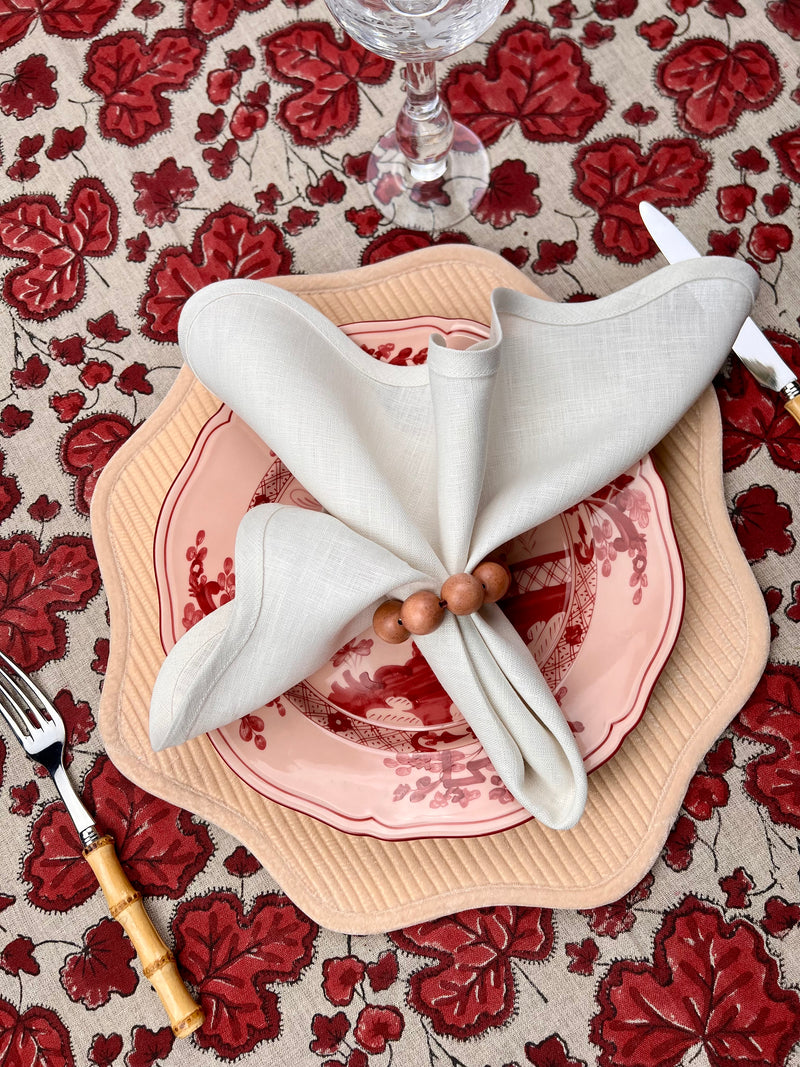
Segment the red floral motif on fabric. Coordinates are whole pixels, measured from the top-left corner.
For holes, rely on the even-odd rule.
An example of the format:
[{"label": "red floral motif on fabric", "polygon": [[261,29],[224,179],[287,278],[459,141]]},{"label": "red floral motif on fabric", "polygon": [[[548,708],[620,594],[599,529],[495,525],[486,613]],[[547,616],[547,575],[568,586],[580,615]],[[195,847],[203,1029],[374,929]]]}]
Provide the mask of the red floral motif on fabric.
[{"label": "red floral motif on fabric", "polygon": [[579,910],[581,914],[587,917],[590,927],[594,933],[614,939],[631,929],[636,921],[635,905],[648,899],[654,882],[654,875],[648,873],[630,892],[615,902],[592,909]]},{"label": "red floral motif on fabric", "polygon": [[66,472],[75,478],[74,503],[78,513],[88,515],[91,501],[98,478],[115,452],[133,433],[134,428],[131,422],[123,416],[110,413],[89,416],[73,424],[62,440],[59,451],[59,458]]},{"label": "red floral motif on fabric", "polygon": [[329,22],[310,21],[297,23],[260,39],[268,74],[277,81],[296,87],[296,91],[285,97],[279,104],[276,118],[298,145],[324,145],[351,132],[357,124],[360,110],[359,85],[383,85],[391,76],[393,63],[368,51],[346,36],[340,41]]},{"label": "red floral motif on fabric", "polygon": [[115,16],[122,0],[31,0],[0,0],[0,51],[20,42],[38,19],[45,33],[68,39],[85,39],[93,37]]},{"label": "red floral motif on fabric", "polygon": [[251,1051],[261,1042],[274,1039],[280,1031],[280,1013],[277,994],[267,986],[271,983],[296,981],[311,961],[318,928],[284,896],[277,894],[259,895],[247,912],[240,899],[229,892],[212,892],[179,905],[174,924],[175,945],[185,976],[196,988],[199,1000],[206,1013],[206,1022],[196,1036],[199,1046],[212,1049],[223,1059],[230,1060]]},{"label": "red floral motif on fabric", "polygon": [[712,159],[695,141],[688,139],[667,139],[654,142],[646,152],[631,137],[621,136],[582,147],[575,156],[573,166],[576,176],[572,191],[578,200],[596,210],[599,217],[592,234],[595,245],[600,253],[613,256],[623,263],[638,263],[655,255],[658,249],[642,223],[638,208],[639,202],[648,201],[659,208],[689,205],[705,187]]},{"label": "red floral motif on fabric", "polygon": [[430,1018],[437,1033],[451,1035],[462,1039],[475,1036],[505,1023],[514,1009],[516,996],[512,965],[520,961],[542,961],[550,955],[554,942],[552,913],[547,909],[504,906],[466,911],[437,920],[408,927],[391,935],[398,947],[413,954],[429,957],[437,962],[416,972],[409,980],[409,1002],[415,1010]]},{"label": "red floral motif on fabric", "polygon": [[731,726],[738,735],[767,746],[769,750],[748,761],[745,774],[745,789],[753,799],[764,805],[775,823],[800,828],[800,717],[797,713],[800,697],[800,669],[791,665],[770,665],[749,700]]},{"label": "red floral motif on fabric", "polygon": [[[762,387],[739,361],[734,361],[725,377],[717,379],[716,384],[723,422],[723,466],[726,471],[735,470],[765,446],[773,463],[784,469],[796,471],[800,469],[800,427],[784,409],[779,395]],[[781,343],[792,339],[768,330],[767,335],[784,359],[792,366],[792,346]]]},{"label": "red floral motif on fabric", "polygon": [[764,560],[770,550],[784,556],[795,548],[795,538],[790,529],[793,519],[791,507],[778,500],[776,489],[769,485],[754,485],[734,496],[731,518],[737,537],[749,562]]},{"label": "red floral motif on fabric", "polygon": [[209,37],[214,37],[227,32],[232,28],[240,12],[252,12],[263,10],[272,0],[188,0],[186,7],[186,25]]},{"label": "red floral motif on fabric", "polygon": [[4,453],[0,450],[0,522],[5,521],[13,512],[21,499],[21,494],[16,476],[2,473],[6,458]]},{"label": "red floral motif on fabric", "polygon": [[24,319],[47,320],[75,307],[85,297],[85,257],[106,257],[114,251],[118,236],[118,208],[101,182],[91,178],[81,178],[75,182],[66,200],[63,213],[53,196],[20,196],[0,205],[0,253],[25,260],[24,264],[11,270],[4,278],[3,295],[8,302]]},{"label": "red floral motif on fabric", "polygon": [[0,1062],[11,1067],[51,1067],[76,1067],[68,1031],[54,1010],[36,1005],[21,1012],[6,1000],[0,998]]},{"label": "red floral motif on fabric", "polygon": [[535,1067],[587,1067],[586,1062],[570,1056],[566,1045],[560,1035],[554,1034],[540,1042],[527,1042],[525,1046],[525,1054],[527,1061]]},{"label": "red floral motif on fabric", "polygon": [[800,0],[769,0],[765,8],[767,16],[778,29],[787,34],[794,40],[800,40]]},{"label": "red floral motif on fabric", "polygon": [[540,182],[537,176],[527,170],[523,160],[516,159],[504,161],[493,168],[489,176],[489,187],[475,208],[474,215],[479,221],[491,224],[496,229],[507,227],[514,221],[517,216],[533,217],[541,210],[541,200],[534,194]]},{"label": "red floral motif on fabric", "polygon": [[362,265],[370,265],[417,249],[452,243],[471,243],[466,235],[456,232],[444,232],[433,238],[430,234],[416,230],[394,229],[381,234],[370,243],[362,254]]},{"label": "red floral motif on fabric", "polygon": [[516,122],[529,141],[578,143],[605,114],[609,104],[605,88],[591,80],[591,69],[574,42],[565,37],[553,37],[545,26],[523,19],[503,32],[489,50],[485,64],[476,63],[454,66],[442,83],[442,90],[455,120],[467,126],[488,146],[496,143],[505,129]]},{"label": "red floral motif on fabric", "polygon": [[24,533],[0,542],[0,647],[24,670],[35,671],[51,660],[62,657],[66,648],[66,625],[60,613],[83,610],[100,589],[100,577],[90,538],[63,536],[52,539],[47,550],[42,550],[38,541],[30,534]]},{"label": "red floral motif on fabric", "polygon": [[251,214],[231,204],[227,204],[208,215],[197,232],[190,250],[180,246],[170,246],[160,253],[149,274],[147,289],[140,303],[139,312],[146,322],[141,331],[153,340],[175,342],[177,338],[177,321],[183,305],[192,294],[212,282],[229,278],[266,278],[291,272],[291,254],[279,229],[268,219],[257,223]]},{"label": "red floral motif on fabric", "polygon": [[117,921],[110,918],[102,918],[98,924],[84,932],[82,950],[67,957],[60,972],[61,983],[71,1000],[83,1003],[90,1011],[107,1003],[113,992],[126,997],[134,993],[139,981],[138,973],[131,964],[136,957],[136,950]]},{"label": "red floral motif on fabric", "polygon": [[178,167],[174,157],[168,157],[152,173],[134,172],[131,182],[138,195],[134,203],[134,208],[144,219],[148,227],[161,226],[166,222],[175,222],[178,217],[179,205],[193,199],[198,184],[191,167]]},{"label": "red floral motif on fabric", "polygon": [[729,1067],[733,1063],[758,1067],[782,1067],[792,1046],[800,1036],[800,996],[781,985],[779,967],[766,950],[759,932],[743,919],[727,922],[716,908],[689,895],[679,907],[667,913],[655,938],[653,963],[622,959],[613,964],[598,989],[599,1012],[591,1021],[590,1039],[600,1047],[599,1067],[634,1067],[647,1062],[648,1067],[676,1067],[689,1052],[702,1047],[712,1067]]},{"label": "red floral motif on fabric", "polygon": [[782,89],[779,65],[771,51],[760,41],[739,42],[732,47],[714,38],[707,37],[686,40],[666,55],[657,68],[656,78],[659,89],[667,95],[675,98],[678,123],[686,132],[702,137],[716,137],[733,129],[743,110],[760,111],[772,104]]},{"label": "red floral motif on fabric", "polygon": [[20,121],[28,118],[39,109],[51,109],[57,101],[59,95],[53,86],[57,76],[56,70],[48,64],[43,54],[34,54],[16,64],[14,73],[9,80],[0,83],[0,108],[6,116],[12,116]]},{"label": "red floral motif on fabric", "polygon": [[149,43],[139,31],[123,31],[94,42],[87,53],[84,83],[104,99],[97,120],[103,136],[127,146],[143,144],[156,133],[169,128],[172,120],[170,104],[163,94],[185,89],[198,71],[206,48],[197,37],[177,30],[160,30]]},{"label": "red floral motif on fabric", "polygon": [[[180,898],[196,874],[204,868],[213,850],[213,843],[205,825],[195,822],[190,814],[148,794],[124,778],[105,756],[99,756],[83,782],[82,795],[88,809],[94,813],[101,829],[113,836],[118,856],[133,884],[146,896]],[[23,876],[29,885],[28,898],[36,906],[48,911],[65,911],[89,899],[99,888],[89,865],[77,861],[81,855],[81,846],[73,825],[60,802],[46,806],[34,823],[31,831],[32,849],[25,858]]]}]

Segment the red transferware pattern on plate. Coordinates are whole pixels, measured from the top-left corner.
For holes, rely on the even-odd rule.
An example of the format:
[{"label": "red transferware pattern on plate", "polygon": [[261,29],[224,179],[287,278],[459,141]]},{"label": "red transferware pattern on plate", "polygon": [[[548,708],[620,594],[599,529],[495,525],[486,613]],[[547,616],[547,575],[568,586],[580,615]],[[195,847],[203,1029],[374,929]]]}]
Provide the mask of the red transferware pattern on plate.
[{"label": "red transferware pattern on plate", "polygon": [[[223,760],[236,775],[261,794],[347,832],[395,840],[435,836],[473,836],[507,829],[531,818],[506,789],[465,720],[455,708],[413,642],[398,646],[385,645],[370,628],[349,642],[312,675],[272,702],[208,736]],[[529,647],[571,725],[589,772],[610,759],[639,720],[677,637],[683,612],[683,572],[663,483],[648,457],[588,500],[505,545],[513,582],[501,605]],[[235,595],[233,551],[238,523],[250,506],[275,501],[313,509],[320,506],[279,459],[243,421],[224,405],[205,423],[164,501],[155,532],[154,551],[162,643],[166,651],[201,618]],[[376,358],[402,365],[424,362],[430,331],[441,331],[452,347],[464,348],[487,335],[486,327],[475,322],[427,317],[393,322],[354,323],[342,329]]]}]

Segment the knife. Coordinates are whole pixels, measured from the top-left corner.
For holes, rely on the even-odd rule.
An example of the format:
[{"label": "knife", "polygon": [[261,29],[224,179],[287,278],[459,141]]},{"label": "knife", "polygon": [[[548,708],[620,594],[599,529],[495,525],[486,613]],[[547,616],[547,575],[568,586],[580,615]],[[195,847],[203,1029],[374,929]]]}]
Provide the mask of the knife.
[{"label": "knife", "polygon": [[[800,425],[800,385],[793,371],[784,361],[753,320],[747,317],[732,346],[733,350],[745,366],[761,385],[780,394],[783,399],[785,410]],[[700,258],[700,253],[671,221],[655,206],[646,202],[640,202],[639,209],[644,225],[662,253],[671,264],[692,258]]]}]

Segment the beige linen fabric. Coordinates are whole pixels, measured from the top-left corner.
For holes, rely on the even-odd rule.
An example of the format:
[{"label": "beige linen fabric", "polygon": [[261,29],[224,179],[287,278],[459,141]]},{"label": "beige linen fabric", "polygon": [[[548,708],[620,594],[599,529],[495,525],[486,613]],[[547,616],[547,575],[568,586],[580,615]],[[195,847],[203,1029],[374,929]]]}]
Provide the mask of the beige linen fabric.
[{"label": "beige linen fabric", "polygon": [[[465,352],[449,350],[432,336],[427,365],[401,367],[378,363],[299,297],[261,282],[234,280],[211,285],[190,298],[180,320],[180,341],[187,363],[200,380],[253,427],[325,508],[325,513],[263,504],[242,519],[236,545],[237,597],[192,628],[169,653],[153,688],[150,732],[154,748],[163,749],[235,720],[299,682],[366,626],[381,598],[439,587],[448,574],[471,569],[494,548],[569,507],[619,474],[654,446],[693,404],[723,361],[757,293],[757,276],[740,261],[708,258],[667,267],[597,302],[561,306],[501,288],[492,294],[492,335]],[[435,633],[415,639],[436,675],[469,722],[513,796],[540,821],[556,830],[575,826],[586,804],[586,775],[572,735],[534,660],[499,608],[488,606],[472,616],[457,618],[449,613]]]}]

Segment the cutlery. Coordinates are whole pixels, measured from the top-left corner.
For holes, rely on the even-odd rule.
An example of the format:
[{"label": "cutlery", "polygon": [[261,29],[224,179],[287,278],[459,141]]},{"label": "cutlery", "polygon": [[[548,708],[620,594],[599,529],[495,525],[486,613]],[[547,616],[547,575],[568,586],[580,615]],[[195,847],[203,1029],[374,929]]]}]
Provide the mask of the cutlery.
[{"label": "cutlery", "polygon": [[63,760],[66,735],[63,719],[41,690],[1,651],[0,660],[6,669],[0,668],[0,712],[28,755],[46,769],[54,782],[80,837],[84,857],[91,867],[106,898],[111,916],[120,922],[137,951],[144,973],[158,993],[176,1036],[185,1037],[202,1025],[205,1013],[192,998],[180,975],[173,955],[154,928],[145,910],[139,893],[132,885],[121,867],[111,836],[98,831],[94,819],[83,804],[67,776]]},{"label": "cutlery", "polygon": [[[785,410],[800,425],[800,386],[794,373],[784,361],[753,320],[748,316],[732,346],[733,350],[745,366],[761,385],[780,394],[783,398]],[[656,206],[642,201],[638,207],[645,226],[658,247],[670,263],[701,257],[700,253],[671,221]]]}]

